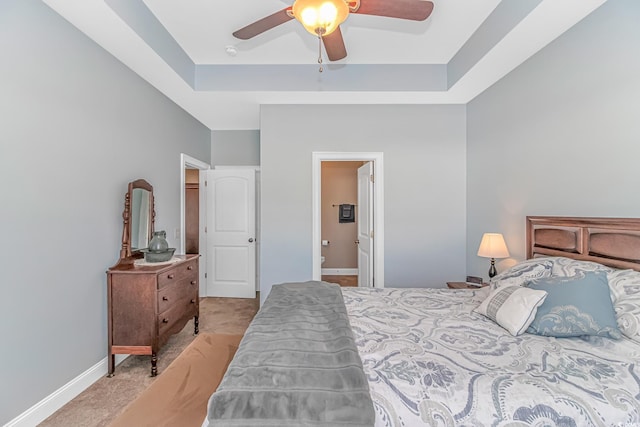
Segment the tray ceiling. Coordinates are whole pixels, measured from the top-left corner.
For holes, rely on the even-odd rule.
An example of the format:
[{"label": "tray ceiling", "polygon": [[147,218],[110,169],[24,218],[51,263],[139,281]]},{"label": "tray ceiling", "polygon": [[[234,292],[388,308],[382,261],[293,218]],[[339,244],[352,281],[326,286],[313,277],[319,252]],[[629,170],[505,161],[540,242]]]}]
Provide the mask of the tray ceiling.
[{"label": "tray ceiling", "polygon": [[235,39],[231,32],[291,4],[280,0],[246,0],[238,2],[215,0],[43,0],[53,9],[138,74],[211,129],[259,129],[259,105],[264,104],[434,104],[465,104],[601,5],[607,0],[433,0],[434,11],[426,21],[418,22],[364,15],[351,15],[341,26],[348,56],[332,64],[325,59],[324,73],[317,72],[318,40],[304,30],[301,24],[293,20],[246,41]]}]

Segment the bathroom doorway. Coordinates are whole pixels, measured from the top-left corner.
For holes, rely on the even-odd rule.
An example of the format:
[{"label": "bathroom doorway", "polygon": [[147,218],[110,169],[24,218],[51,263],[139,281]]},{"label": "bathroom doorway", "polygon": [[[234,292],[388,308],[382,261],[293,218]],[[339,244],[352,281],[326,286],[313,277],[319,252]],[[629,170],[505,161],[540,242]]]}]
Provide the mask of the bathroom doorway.
[{"label": "bathroom doorway", "polygon": [[358,286],[358,240],[357,236],[356,211],[360,210],[357,203],[358,195],[358,169],[366,162],[360,161],[322,161],[321,166],[321,233],[322,237],[321,246],[321,264],[322,280],[337,283],[343,286]]},{"label": "bathroom doorway", "polygon": [[384,195],[382,153],[313,152],[312,157],[313,230],[312,234],[313,252],[313,280],[325,280],[353,286],[370,287],[384,287]]}]

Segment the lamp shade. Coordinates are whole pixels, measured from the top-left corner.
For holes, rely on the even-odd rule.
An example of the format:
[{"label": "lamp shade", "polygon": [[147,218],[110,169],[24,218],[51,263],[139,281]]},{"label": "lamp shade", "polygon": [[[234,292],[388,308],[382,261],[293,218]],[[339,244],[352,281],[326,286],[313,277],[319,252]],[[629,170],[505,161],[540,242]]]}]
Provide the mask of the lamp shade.
[{"label": "lamp shade", "polygon": [[485,233],[482,238],[478,251],[477,255],[481,257],[492,258],[505,258],[509,257],[509,253],[504,239],[502,234],[498,233]]},{"label": "lamp shade", "polygon": [[331,34],[348,17],[349,11],[349,7],[345,0],[296,0],[292,7],[292,12],[294,16],[304,27],[310,33],[317,36],[325,36]]}]

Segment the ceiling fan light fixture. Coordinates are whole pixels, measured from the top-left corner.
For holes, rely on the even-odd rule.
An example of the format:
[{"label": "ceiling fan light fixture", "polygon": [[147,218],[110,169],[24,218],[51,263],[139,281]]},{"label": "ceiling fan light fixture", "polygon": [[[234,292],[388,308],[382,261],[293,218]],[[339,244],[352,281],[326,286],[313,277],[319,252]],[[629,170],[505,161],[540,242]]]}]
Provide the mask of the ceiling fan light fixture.
[{"label": "ceiling fan light fixture", "polygon": [[325,36],[331,34],[341,23],[345,21],[349,14],[349,6],[345,0],[295,0],[292,9],[292,14],[304,27],[310,33],[317,36]]}]

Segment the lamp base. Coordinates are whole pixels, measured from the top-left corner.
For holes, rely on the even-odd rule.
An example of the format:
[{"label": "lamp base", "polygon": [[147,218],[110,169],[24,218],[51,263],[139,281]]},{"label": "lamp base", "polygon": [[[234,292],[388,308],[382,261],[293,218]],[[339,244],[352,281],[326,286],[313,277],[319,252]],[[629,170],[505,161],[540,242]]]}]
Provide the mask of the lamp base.
[{"label": "lamp base", "polygon": [[495,259],[493,258],[491,258],[491,263],[488,275],[489,275],[490,278],[492,278],[497,275],[497,271],[495,267]]}]

